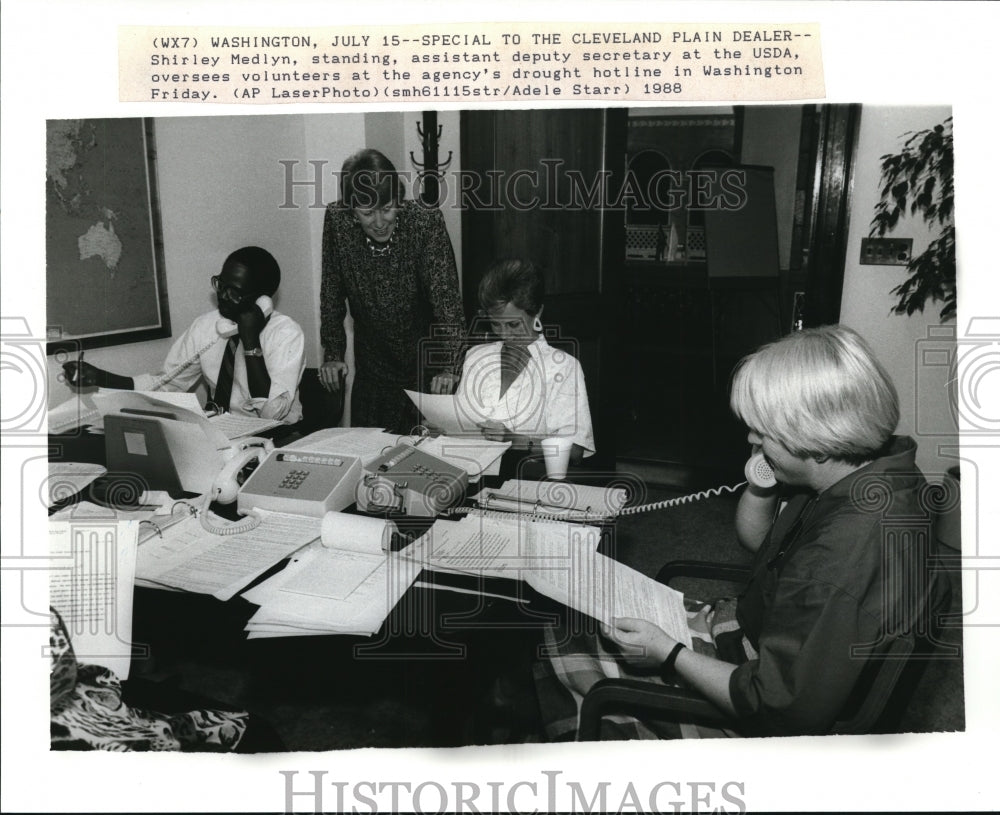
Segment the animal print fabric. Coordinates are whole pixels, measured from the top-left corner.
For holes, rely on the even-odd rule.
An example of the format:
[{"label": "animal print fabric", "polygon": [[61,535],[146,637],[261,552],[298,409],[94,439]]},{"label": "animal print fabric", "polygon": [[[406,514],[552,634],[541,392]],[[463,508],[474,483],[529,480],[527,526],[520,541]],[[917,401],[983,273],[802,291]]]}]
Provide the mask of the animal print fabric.
[{"label": "animal print fabric", "polygon": [[55,750],[160,751],[200,751],[223,752],[234,750],[247,730],[248,713],[204,709],[169,715],[132,708],[123,702],[121,682],[110,670],[99,666],[77,663],[68,634],[61,618],[54,609],[50,609],[50,646],[52,659],[50,677],[51,717],[50,748]]}]

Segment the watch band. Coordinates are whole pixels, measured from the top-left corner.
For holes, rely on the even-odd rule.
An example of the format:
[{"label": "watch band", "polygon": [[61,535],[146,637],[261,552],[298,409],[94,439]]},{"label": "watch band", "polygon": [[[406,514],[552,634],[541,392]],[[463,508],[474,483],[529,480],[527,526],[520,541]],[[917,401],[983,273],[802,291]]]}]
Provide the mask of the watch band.
[{"label": "watch band", "polygon": [[244,349],[244,357],[263,357],[263,353],[262,348],[258,347],[256,348],[248,349]]},{"label": "watch band", "polygon": [[661,664],[659,671],[661,679],[669,682],[675,673],[675,664],[679,654],[685,647],[682,643],[678,642],[671,650],[667,657]]}]

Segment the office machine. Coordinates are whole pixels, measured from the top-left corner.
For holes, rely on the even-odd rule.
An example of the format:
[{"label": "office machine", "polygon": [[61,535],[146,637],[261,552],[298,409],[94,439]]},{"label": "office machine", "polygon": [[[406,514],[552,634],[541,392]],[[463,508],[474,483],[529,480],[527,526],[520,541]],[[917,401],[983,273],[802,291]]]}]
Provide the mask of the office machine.
[{"label": "office machine", "polygon": [[243,515],[255,508],[305,516],[321,517],[330,511],[342,511],[355,501],[355,489],[362,474],[362,463],[359,457],[346,454],[279,449],[272,452],[244,483],[237,497],[237,510]]},{"label": "office machine", "polygon": [[373,512],[387,511],[416,516],[433,517],[463,501],[468,484],[468,476],[465,470],[436,457],[414,446],[403,444],[393,448],[363,467],[362,476],[357,485],[356,497],[358,510]]}]

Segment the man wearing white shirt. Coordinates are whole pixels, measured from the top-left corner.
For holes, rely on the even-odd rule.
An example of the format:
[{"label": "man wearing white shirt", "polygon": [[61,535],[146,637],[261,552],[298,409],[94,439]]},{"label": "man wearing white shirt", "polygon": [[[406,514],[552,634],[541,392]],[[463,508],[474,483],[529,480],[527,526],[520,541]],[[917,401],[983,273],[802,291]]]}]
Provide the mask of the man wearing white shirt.
[{"label": "man wearing white shirt", "polygon": [[300,420],[302,411],[298,396],[298,385],[305,367],[304,338],[301,327],[289,317],[270,309],[270,302],[259,298],[273,296],[280,283],[280,268],[272,255],[262,248],[250,246],[237,250],[227,257],[220,273],[211,278],[218,305],[217,310],[199,316],[174,344],[167,356],[161,375],[120,376],[81,361],[68,362],[63,365],[67,382],[75,387],[98,386],[121,389],[188,391],[202,378],[210,389],[210,402],[219,409],[241,415],[280,420],[290,424]]}]

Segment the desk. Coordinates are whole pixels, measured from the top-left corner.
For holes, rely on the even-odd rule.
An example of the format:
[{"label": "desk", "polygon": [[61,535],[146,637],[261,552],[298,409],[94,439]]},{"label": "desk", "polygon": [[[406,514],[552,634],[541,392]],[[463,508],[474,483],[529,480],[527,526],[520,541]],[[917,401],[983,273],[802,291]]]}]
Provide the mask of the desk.
[{"label": "desk", "polygon": [[[461,584],[469,593],[444,592],[415,586],[406,592],[375,637],[325,636],[247,640],[242,629],[256,607],[239,597],[223,603],[208,596],[135,588],[133,640],[149,647],[149,658],[132,660],[134,676],[154,681],[180,681],[183,689],[261,714],[279,729],[290,749],[331,749],[365,746],[454,746],[510,740],[509,723],[499,724],[492,698],[497,677],[510,675],[521,689],[531,694],[531,662],[536,656],[543,626],[567,612],[518,581],[423,573],[421,579]],[[55,457],[103,463],[103,436],[51,437]],[[81,497],[101,503],[129,474],[108,473],[89,487]],[[433,519],[409,518],[396,521],[411,538],[424,532]],[[517,596],[522,603],[485,596],[478,589]]]}]

